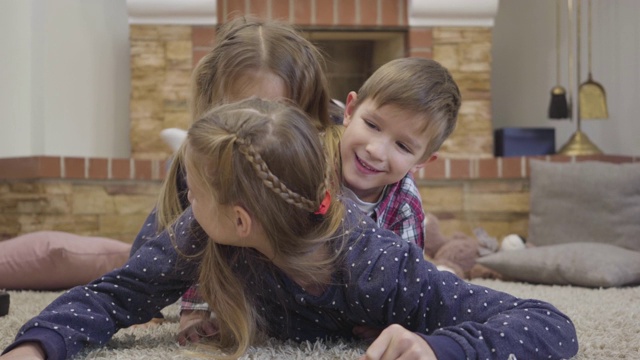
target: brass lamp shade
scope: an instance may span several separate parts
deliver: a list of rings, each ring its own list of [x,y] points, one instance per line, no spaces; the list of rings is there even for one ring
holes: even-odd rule
[[[591,39],[589,39],[589,76],[588,81],[579,86],[579,97],[577,105],[576,123],[577,129],[567,142],[558,152],[559,154],[573,156],[602,154],[602,152],[587,136],[581,129],[581,121],[583,116],[588,116],[588,118],[608,118],[608,112],[606,102],[606,97],[603,86],[592,80],[590,67],[591,47]],[[580,6],[581,0],[577,0],[577,50],[576,65],[578,77],[580,76],[580,47],[581,11]],[[572,0],[568,0],[569,21],[571,25],[572,4]],[[591,2],[589,1],[589,11],[591,8]],[[570,47],[570,58],[572,52]],[[591,18],[591,12],[588,17]],[[570,69],[572,64],[570,60]]]
[[[564,155],[573,156],[602,154],[602,151],[589,139],[585,133],[578,129],[571,137],[566,144],[562,146],[558,153]]]

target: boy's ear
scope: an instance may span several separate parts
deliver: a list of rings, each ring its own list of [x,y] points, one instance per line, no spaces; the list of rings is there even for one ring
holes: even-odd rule
[[[412,167],[410,171],[412,173],[418,172],[417,171],[422,168],[427,164],[431,162],[436,160],[438,157],[438,153],[436,152],[431,155],[424,161],[421,162]]]
[[[250,215],[247,210],[240,206],[233,206],[233,214],[235,218],[236,233],[240,237],[246,237],[251,234],[253,224],[252,223],[252,219]]]
[[[343,123],[344,126],[348,126],[351,121],[353,114],[355,111],[355,102],[357,99],[357,93],[353,91],[351,91],[348,95],[346,100],[346,104],[344,112]]]

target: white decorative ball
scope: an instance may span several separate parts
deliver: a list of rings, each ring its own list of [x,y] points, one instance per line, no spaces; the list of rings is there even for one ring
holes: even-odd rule
[[[507,251],[524,249],[525,248],[525,244],[523,240],[519,235],[515,234],[511,234],[504,237],[500,245],[500,251]]]

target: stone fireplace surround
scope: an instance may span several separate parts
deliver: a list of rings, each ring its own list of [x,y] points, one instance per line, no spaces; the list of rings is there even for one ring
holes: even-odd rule
[[[346,92],[360,85],[349,72],[359,71],[356,79],[363,80],[380,65],[394,58],[405,56],[433,58],[449,68],[461,88],[463,99],[457,129],[440,151],[443,156],[449,158],[491,158],[493,149],[490,82],[491,68],[491,30],[497,10],[498,0],[475,1],[471,0],[217,0],[128,0],[130,23],[132,94],[130,100],[131,142],[132,158],[166,159],[168,148],[149,135],[168,127],[188,127],[190,121],[187,107],[189,76],[194,64],[211,49],[216,24],[224,23],[232,16],[251,14],[265,18],[283,20],[293,24],[313,42],[327,44],[369,42],[374,44],[369,64],[362,64],[364,59],[350,59],[356,54],[348,52],[348,45],[337,50],[330,47],[327,73],[332,83],[343,86],[335,95],[340,101]]]
[[[149,134],[166,127],[187,127],[189,122],[186,104],[188,76],[195,62],[210,49],[215,27],[231,11],[254,12],[267,17],[283,16],[306,31],[331,30],[367,30],[385,31],[385,27],[406,33],[405,55],[431,57],[445,64],[451,71],[462,89],[464,101],[458,129],[442,150],[442,157],[415,176],[422,192],[425,209],[439,216],[445,235],[459,230],[470,234],[473,227],[482,226],[491,234],[500,237],[512,232],[526,236],[529,208],[528,189],[529,157],[495,158],[491,155],[493,145],[491,121],[490,67],[491,29],[498,1],[457,0],[425,1],[390,0],[244,0],[240,1],[182,0],[129,0],[132,77],[130,113],[132,158],[97,158],[42,156],[0,159],[0,240],[28,232],[45,229],[67,231],[81,234],[107,236],[131,242],[155,201],[164,172],[168,150],[160,141]],[[542,156],[547,161],[573,161],[596,160],[612,162],[638,162],[639,158],[604,155],[593,157]],[[149,87],[149,78],[159,79]]]

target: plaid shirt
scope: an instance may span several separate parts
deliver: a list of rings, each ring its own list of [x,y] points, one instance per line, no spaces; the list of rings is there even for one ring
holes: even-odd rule
[[[424,231],[423,224],[425,216],[419,191],[410,173],[398,182],[388,186],[384,197],[373,210],[373,214],[369,214],[377,223],[379,227],[393,231],[406,241],[413,242],[424,249]]]
[[[198,284],[191,287],[182,295],[180,307],[180,311],[187,310],[196,310],[209,311],[209,306],[207,302],[201,297],[198,291]]]
[[[406,241],[415,243],[422,248],[424,248],[424,231],[423,224],[425,216],[422,206],[422,201],[419,192],[411,174],[407,174],[403,179],[396,183],[388,185],[386,191],[385,196],[378,204],[369,215],[376,221],[378,226],[393,231]],[[196,285],[183,294],[181,304],[181,310],[208,310],[208,304],[199,296]]]

